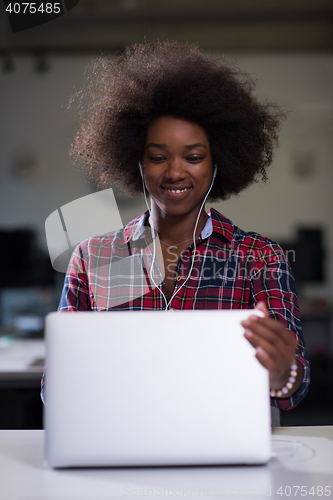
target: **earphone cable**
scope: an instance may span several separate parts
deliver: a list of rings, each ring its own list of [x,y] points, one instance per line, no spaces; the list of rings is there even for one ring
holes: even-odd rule
[[[148,203],[145,191],[145,186],[143,177],[142,168],[141,162],[139,162],[140,171],[143,187],[143,191],[146,204],[149,214],[149,221],[150,223],[153,241],[153,257],[151,266],[150,271],[150,278],[152,282],[155,286],[160,292],[165,302],[165,311],[167,311],[171,302],[175,296],[185,285],[189,279],[191,275],[194,265],[197,245],[195,236],[201,212],[205,204],[207,198],[211,190],[216,176],[217,166],[215,168],[212,180],[209,188],[202,203],[197,217],[196,222],[193,233],[193,250],[191,262],[191,266],[186,279],[180,287],[174,292],[169,301],[167,299],[160,287],[156,284],[152,274],[156,258],[155,232],[154,227],[151,220],[151,210]]]

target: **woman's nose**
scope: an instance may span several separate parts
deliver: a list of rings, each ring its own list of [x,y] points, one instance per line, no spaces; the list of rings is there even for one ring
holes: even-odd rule
[[[183,178],[186,176],[186,171],[184,167],[183,160],[180,158],[171,158],[168,163],[167,171],[166,172],[166,176],[171,179],[176,178],[176,179]]]

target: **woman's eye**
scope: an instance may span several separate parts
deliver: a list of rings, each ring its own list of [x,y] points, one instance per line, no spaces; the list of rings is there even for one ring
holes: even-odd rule
[[[158,156],[153,156],[155,157],[150,157],[150,161],[157,163],[161,162],[166,158]]]
[[[194,156],[189,156],[191,157],[187,157],[187,160],[191,162],[198,162],[202,160],[203,158],[204,157]]]
[[[166,160],[166,157],[162,156],[150,156],[149,159],[151,162],[156,163],[161,163]],[[191,163],[195,163],[199,162],[203,160],[203,157],[194,155],[196,156],[190,156],[186,157],[186,161],[190,162]]]

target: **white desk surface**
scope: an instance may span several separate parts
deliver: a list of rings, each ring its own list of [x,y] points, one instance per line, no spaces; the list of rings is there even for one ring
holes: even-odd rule
[[[168,500],[175,498],[184,499],[210,497],[214,499],[248,497],[258,499],[267,496],[278,499],[307,497],[312,500],[320,497],[333,499],[333,426],[305,427],[275,428],[273,434],[273,448],[278,454],[265,466],[216,466],[194,467],[94,468],[51,470],[45,465],[43,459],[44,431],[0,431],[0,500],[97,500],[117,498],[134,500],[134,497]]]

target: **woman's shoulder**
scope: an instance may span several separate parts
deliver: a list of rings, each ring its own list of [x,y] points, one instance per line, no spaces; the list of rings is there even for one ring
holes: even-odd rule
[[[243,230],[237,226],[229,219],[215,209],[211,208],[210,211],[214,228],[220,227],[222,232],[233,245],[238,248],[249,249],[255,249],[259,252],[263,252],[284,253],[279,243],[255,231],[247,231]]]

